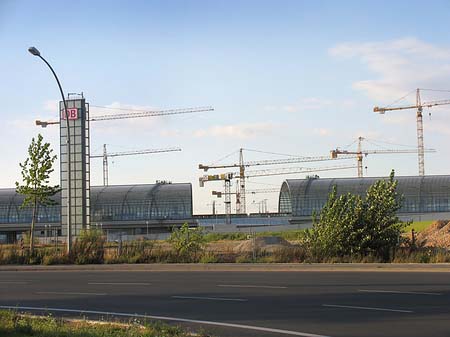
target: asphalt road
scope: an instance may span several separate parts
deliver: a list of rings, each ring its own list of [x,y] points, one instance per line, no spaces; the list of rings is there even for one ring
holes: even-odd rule
[[[93,318],[105,316],[103,312],[160,316],[214,322],[214,324],[200,324],[188,321],[176,323],[197,329],[201,327],[215,336],[286,336],[290,335],[307,336],[409,336],[450,336],[450,273],[402,272],[218,272],[211,271],[195,272],[77,271],[0,271],[0,306],[10,306],[57,309],[74,311],[55,311],[56,315],[80,317],[78,311],[92,311],[84,315]],[[286,331],[270,332],[260,328],[277,329]],[[221,326],[222,323],[240,326]]]

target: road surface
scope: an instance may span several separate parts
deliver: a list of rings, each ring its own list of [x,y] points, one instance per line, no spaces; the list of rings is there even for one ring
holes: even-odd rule
[[[414,272],[341,272],[337,271],[263,272],[240,272],[194,271],[186,272],[128,271],[79,271],[0,271],[0,306],[27,307],[28,312],[44,312],[44,307],[60,316],[80,317],[82,311],[86,311],[83,315],[94,319],[112,313],[122,318],[134,314],[160,317],[195,330],[201,327],[215,336],[316,336],[348,337],[379,336],[423,336],[450,337],[450,273]]]

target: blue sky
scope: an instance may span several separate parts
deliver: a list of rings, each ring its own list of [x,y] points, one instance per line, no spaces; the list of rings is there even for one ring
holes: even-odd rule
[[[221,189],[220,183],[212,183],[201,190],[198,186],[198,163],[210,163],[242,147],[267,151],[303,155],[327,155],[332,148],[349,144],[358,136],[398,144],[416,145],[414,111],[398,112],[380,116],[372,112],[373,106],[388,104],[417,87],[450,89],[450,3],[446,1],[431,1],[426,4],[418,1],[38,1],[0,0],[0,72],[1,126],[0,187],[12,187],[20,177],[19,162],[24,160],[29,140],[40,131],[57,148],[58,128],[37,129],[33,124],[34,118],[55,119],[59,94],[54,80],[43,63],[26,52],[29,46],[36,45],[55,68],[66,92],[84,92],[90,104],[103,106],[165,109],[210,105],[216,107],[214,112],[144,120],[105,122],[92,125],[92,153],[99,153],[104,142],[113,151],[180,146],[183,152],[120,158],[110,163],[110,184],[149,183],[162,179],[193,183],[196,213],[210,210],[210,189]],[[426,157],[426,174],[448,174],[450,151],[447,146],[450,133],[450,106],[433,110],[433,116],[425,118],[425,145],[439,151]],[[387,175],[392,167],[401,175],[417,175],[417,159],[416,155],[388,156],[372,156],[366,157],[367,176]],[[248,189],[279,186],[285,178],[305,177],[304,175],[251,179]],[[249,210],[257,210],[256,201],[269,198],[269,209],[276,210],[277,194],[262,194],[249,198]],[[92,163],[92,185],[101,185],[101,159]],[[319,173],[321,177],[356,175],[356,170]],[[425,100],[448,98],[450,93],[425,92]],[[247,153],[247,159],[279,158],[270,155]],[[376,148],[371,143],[366,148]]]

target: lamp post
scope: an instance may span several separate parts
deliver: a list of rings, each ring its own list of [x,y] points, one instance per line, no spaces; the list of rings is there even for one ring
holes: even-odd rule
[[[38,49],[34,47],[27,48],[31,54],[38,57],[48,66],[55,78],[57,82],[63,102],[64,106],[64,115],[66,122],[67,135],[66,139],[67,149],[67,175],[68,173],[67,182],[67,244],[67,253],[71,252],[72,235],[71,230],[72,230],[71,225],[71,159],[70,136],[70,132],[69,119],[67,105],[63,91],[59,80],[55,72],[51,66],[46,59],[42,57]]]

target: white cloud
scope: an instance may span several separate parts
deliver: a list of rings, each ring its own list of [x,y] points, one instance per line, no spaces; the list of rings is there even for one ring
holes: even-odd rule
[[[449,125],[434,123],[430,123],[430,124],[426,126],[426,132],[438,133],[441,134],[446,135],[450,135],[450,127]]]
[[[183,135],[181,130],[177,129],[172,129],[174,130],[168,129],[162,129],[160,132],[160,136],[164,137],[168,137],[170,138],[175,137],[179,137]]]
[[[353,88],[364,92],[371,98],[379,102],[387,103],[402,96],[416,87],[425,88],[450,88],[450,48],[430,44],[415,38],[404,38],[400,39],[381,42],[351,43],[342,43],[330,49],[330,54],[337,57],[356,58],[366,65],[369,70],[375,74],[376,79],[365,79],[353,83]]]
[[[59,100],[57,100],[51,99],[53,100],[48,100],[44,102],[43,107],[44,111],[48,112],[52,112],[58,115],[58,110]]]
[[[313,130],[313,133],[320,136],[324,137],[325,136],[330,136],[332,134],[331,130],[330,130],[326,128],[317,128]]]
[[[212,127],[205,129],[201,129],[194,131],[193,135],[196,137],[232,137],[240,139],[245,139],[254,138],[266,134],[271,131],[277,127],[274,123],[265,122],[261,123],[247,123],[227,125],[212,126]]]

